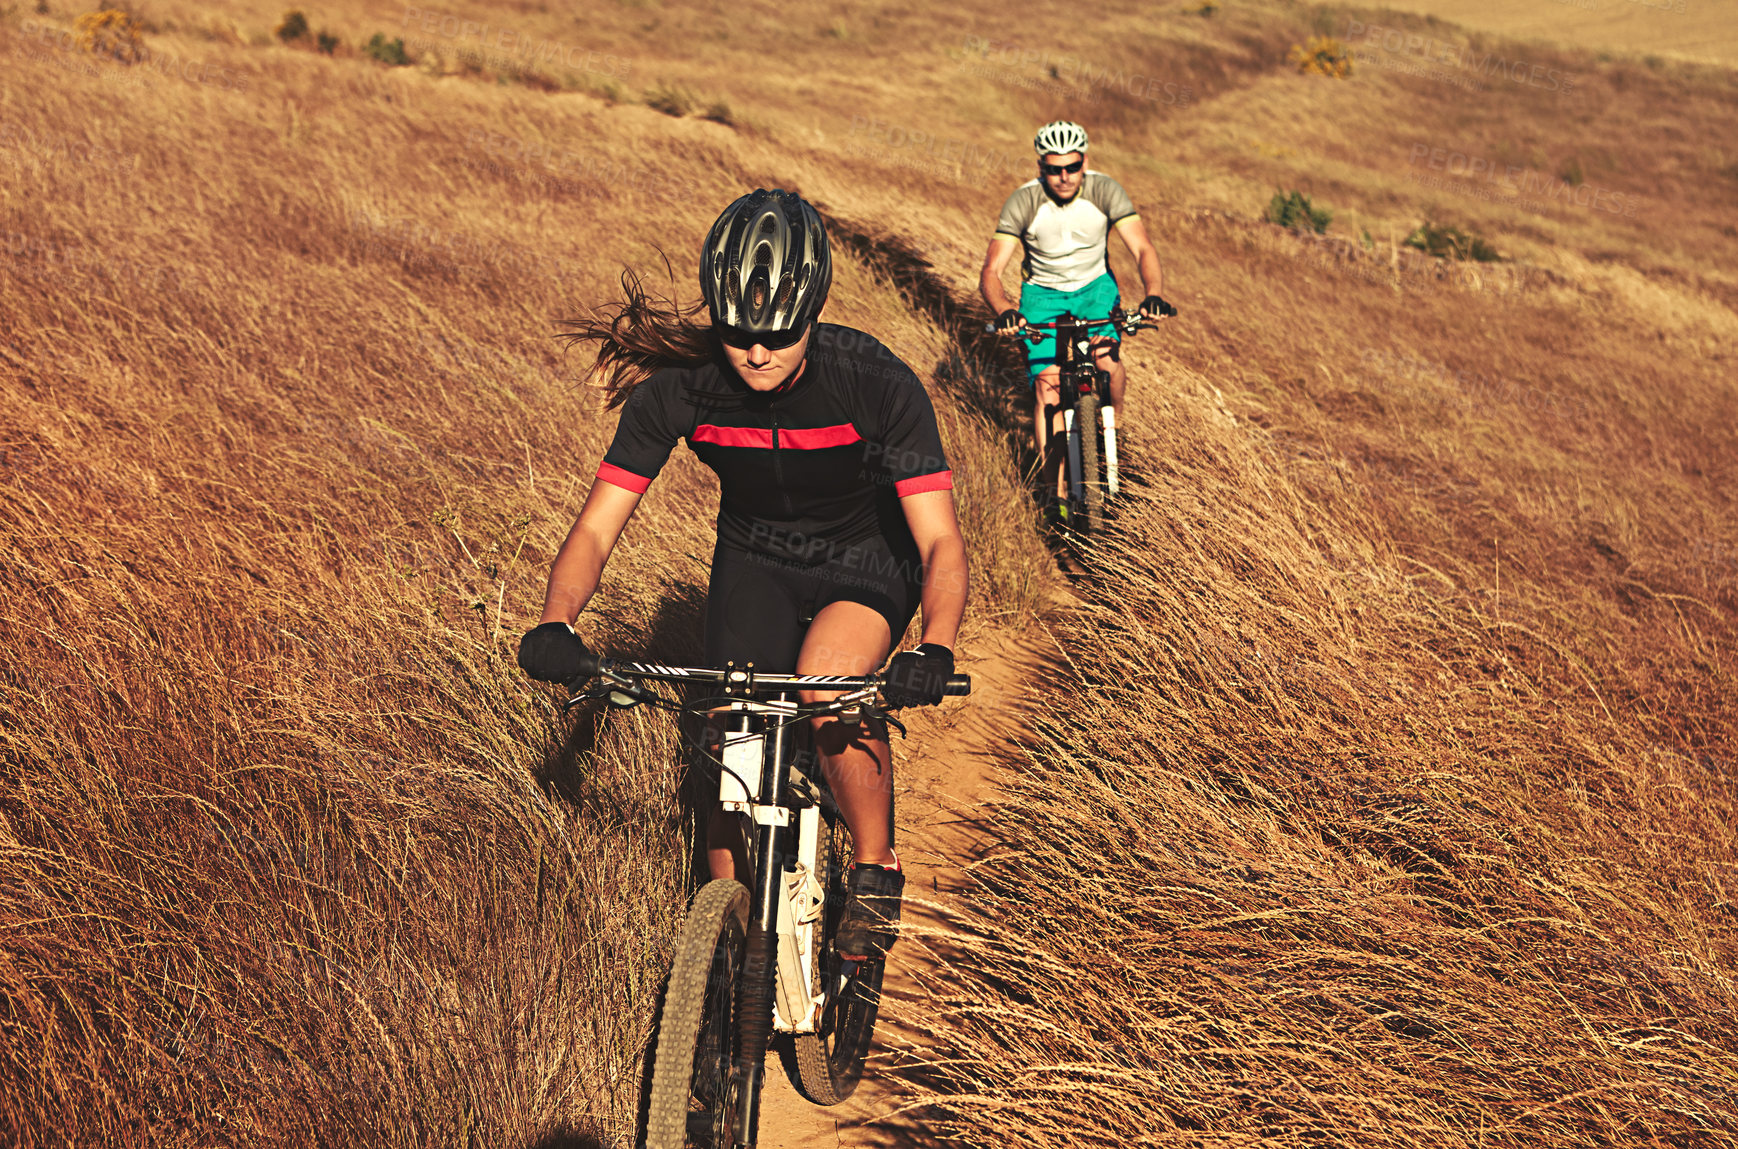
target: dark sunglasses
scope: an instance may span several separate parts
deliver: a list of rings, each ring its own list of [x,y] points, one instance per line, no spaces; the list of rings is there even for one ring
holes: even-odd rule
[[[757,344],[775,352],[790,347],[802,339],[807,330],[807,323],[791,330],[778,332],[754,332],[731,326],[720,324],[715,328],[722,343],[735,349],[746,350]]]
[[[1081,159],[1067,165],[1053,165],[1040,162],[1039,166],[1044,175],[1053,177],[1065,174],[1073,174],[1081,171],[1085,161]]]

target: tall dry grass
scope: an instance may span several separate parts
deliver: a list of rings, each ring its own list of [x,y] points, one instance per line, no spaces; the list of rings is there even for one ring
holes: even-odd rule
[[[1188,105],[1101,83],[1084,92],[988,45],[1007,24],[999,9],[815,11],[811,28],[767,12],[634,8],[513,16],[512,30],[629,61],[543,82],[433,61],[397,71],[272,43],[277,9],[239,7],[232,27],[175,3],[152,9],[146,46],[190,73],[83,59],[6,16],[0,110],[4,631],[0,1132],[16,1144],[625,1144],[631,1137],[641,1053],[684,881],[673,731],[649,717],[558,722],[510,656],[610,428],[550,338],[556,319],[609,294],[619,267],[685,259],[719,204],[756,183],[797,187],[824,204],[844,242],[832,317],[874,330],[937,384],[978,572],[972,617],[1022,627],[1057,594],[1019,482],[1020,425],[1004,352],[973,337],[972,281],[999,199],[1026,171],[1016,160],[1035,121],[1077,113],[1144,209],[1185,316],[1133,349],[1129,505],[1055,629],[1071,662],[1039,687],[1002,820],[1008,841],[975,895],[983,936],[945,982],[922,1118],[975,1143],[1377,1141],[1383,1144],[1720,1144],[1732,1141],[1732,646],[1737,587],[1728,222],[1729,76],[1547,55],[1587,72],[1584,104],[1460,92],[1378,69],[1315,87],[1282,66],[1286,48],[1337,15],[1255,6],[1205,16],[1130,8],[1025,13],[1017,36],[1191,87]],[[680,454],[649,495],[586,625],[599,646],[690,659],[703,598],[712,481]],[[1554,170],[1578,158],[1589,180],[1647,199],[1638,217],[1499,204],[1407,181],[1419,140]],[[1498,270],[1452,271],[1383,243],[1445,205],[1515,258]],[[1255,223],[1275,183],[1303,187],[1342,215],[1325,245]],[[663,115],[641,99],[670,86],[730,102],[734,125]],[[403,32],[404,8],[366,5],[331,18],[348,43]],[[803,69],[765,68],[757,43],[798,36]]]
[[[1118,1144],[1553,1145],[1738,1143],[1732,883],[1738,872],[1730,700],[1692,692],[1730,681],[1731,629],[1692,642],[1659,608],[1656,660],[1712,659],[1712,681],[1672,683],[1672,718],[1650,722],[1654,699],[1622,698],[1621,679],[1640,659],[1600,657],[1549,628],[1578,605],[1544,597],[1525,572],[1507,575],[1502,603],[1416,557],[1384,528],[1380,496],[1356,476],[1305,485],[1261,437],[1225,417],[1207,381],[1176,369],[1171,401],[1147,407],[1129,449],[1166,464],[1136,483],[1079,608],[1055,623],[1070,664],[1033,698],[1043,714],[1006,776],[1003,845],[980,867],[966,939],[944,938],[935,993],[912,1010],[932,1038],[913,1105],[922,1123],[973,1143]],[[1673,727],[1719,731],[1711,744],[1676,738]]]
[[[8,178],[0,301],[8,320],[3,414],[5,632],[4,952],[0,1139],[12,1144],[624,1144],[634,1126],[641,1058],[685,885],[676,731],[661,718],[586,714],[570,725],[512,665],[517,634],[536,617],[547,563],[577,508],[613,425],[554,341],[555,320],[609,297],[618,271],[668,247],[679,263],[746,177],[734,168],[670,172],[625,140],[552,172],[538,141],[607,135],[597,99],[552,106],[539,90],[452,81],[276,48],[199,45],[251,83],[246,91],[79,56],[12,23],[3,108]],[[716,490],[709,473],[678,456],[645,502],[586,625],[601,648],[695,660]],[[986,537],[1016,479],[968,416],[948,413],[971,531]],[[891,293],[845,261],[835,313],[868,324]],[[679,150],[723,130],[623,108]],[[1015,587],[1044,565],[1031,524],[1019,524],[1032,548],[1023,574],[986,562],[984,574]],[[997,593],[1011,611],[1038,598],[1031,588]]]

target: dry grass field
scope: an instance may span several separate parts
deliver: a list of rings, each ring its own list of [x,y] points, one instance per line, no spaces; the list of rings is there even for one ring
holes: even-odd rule
[[[255,1],[141,6],[138,52],[82,50],[73,6],[0,12],[0,634],[0,1144],[630,1146],[645,1042],[685,884],[672,728],[637,713],[561,721],[512,656],[614,422],[552,337],[559,320],[610,298],[624,265],[688,288],[697,240],[722,204],[753,186],[796,187],[827,210],[841,259],[829,318],[875,331],[931,381],[958,473],[975,578],[966,645],[1042,631],[1062,652],[1009,734],[997,830],[948,939],[895,952],[927,968],[922,1039],[897,1070],[898,1139],[983,1145],[1738,1146],[1738,389],[1737,81],[1727,68],[1516,42],[1401,13],[1256,2],[1214,5],[714,7],[627,0],[565,14],[530,5],[307,9],[335,50],[275,36],[284,11]],[[1131,346],[1127,497],[1111,534],[1062,574],[1028,513],[1012,359],[982,334],[975,275],[1001,198],[1029,173],[1032,126],[1067,114],[1094,131],[1094,162],[1127,185],[1160,249],[1180,319]],[[583,629],[603,649],[695,659],[715,486],[680,454],[645,501]],[[1445,263],[1405,243],[1426,222],[1480,235],[1501,261]],[[1356,57],[1349,79],[1298,74],[1286,52],[1315,33],[1345,37]],[[1325,235],[1285,231],[1261,218],[1274,191],[1297,188],[1335,214]]]
[[[1512,37],[1555,41],[1596,52],[1641,54],[1646,53],[1731,66],[1738,62],[1738,2],[1731,0],[1555,0],[1548,4],[1515,4],[1494,0],[1398,0],[1391,8],[1430,15],[1455,24]]]

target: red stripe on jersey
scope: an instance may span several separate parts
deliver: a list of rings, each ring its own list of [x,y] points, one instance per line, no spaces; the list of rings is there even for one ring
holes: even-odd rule
[[[707,424],[702,424],[696,427],[690,438],[690,443],[709,443],[723,446],[771,449],[773,445],[772,430],[763,428],[723,427]]]
[[[807,450],[849,445],[862,440],[852,423],[817,428],[780,428],[777,438],[777,446],[784,449]],[[698,425],[690,438],[690,443],[708,443],[722,446],[767,449],[774,448],[774,432],[768,428],[724,427],[708,424]]]
[[[604,461],[598,469],[597,478],[637,494],[642,494],[648,489],[651,479],[639,475]]]
[[[952,471],[944,471],[897,481],[895,485],[896,494],[901,498],[932,491],[953,489]]]
[[[848,423],[833,426],[805,429],[782,429],[779,437],[780,445],[793,449],[822,449],[853,444],[863,441],[853,424]]]

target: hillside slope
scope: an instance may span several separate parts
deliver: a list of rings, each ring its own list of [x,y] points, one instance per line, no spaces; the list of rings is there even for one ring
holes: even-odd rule
[[[971,1143],[1738,1144],[1734,969],[1738,418],[1732,73],[1479,39],[1526,70],[1431,66],[1367,44],[1349,81],[1297,74],[1286,49],[1356,18],[1471,46],[1475,37],[1409,16],[1274,5],[1075,11],[864,4],[792,13],[622,4],[580,13],[366,5],[309,17],[340,40],[336,56],[274,39],[279,10],[154,5],[137,64],[78,51],[69,10],[0,19],[0,234],[0,413],[5,791],[0,794],[0,1140],[32,1144],[631,1144],[642,1051],[684,886],[673,730],[638,714],[559,723],[510,656],[612,425],[550,336],[557,320],[609,297],[624,264],[688,293],[690,252],[719,206],[748,186],[795,186],[826,209],[841,256],[830,318],[875,331],[932,382],[955,461],[976,570],[969,648],[1042,627],[1062,652],[1009,741],[994,847],[954,906],[962,929],[901,1009],[922,1040],[889,1087],[909,1108],[896,1137],[957,1136]],[[981,331],[975,274],[1000,199],[1028,172],[1031,125],[1066,113],[1094,130],[1094,162],[1124,180],[1161,249],[1180,320],[1130,346],[1129,499],[1084,576],[1065,588],[1027,510],[1014,361]],[[704,590],[712,479],[681,455],[653,488],[585,626],[602,647],[691,659]],[[1448,265],[1404,244],[1425,221],[1484,235],[1504,261]],[[1274,189],[1302,188],[1336,213],[1326,236],[1290,234],[1260,220]],[[376,31],[404,41],[412,66],[390,68],[358,50]]]

